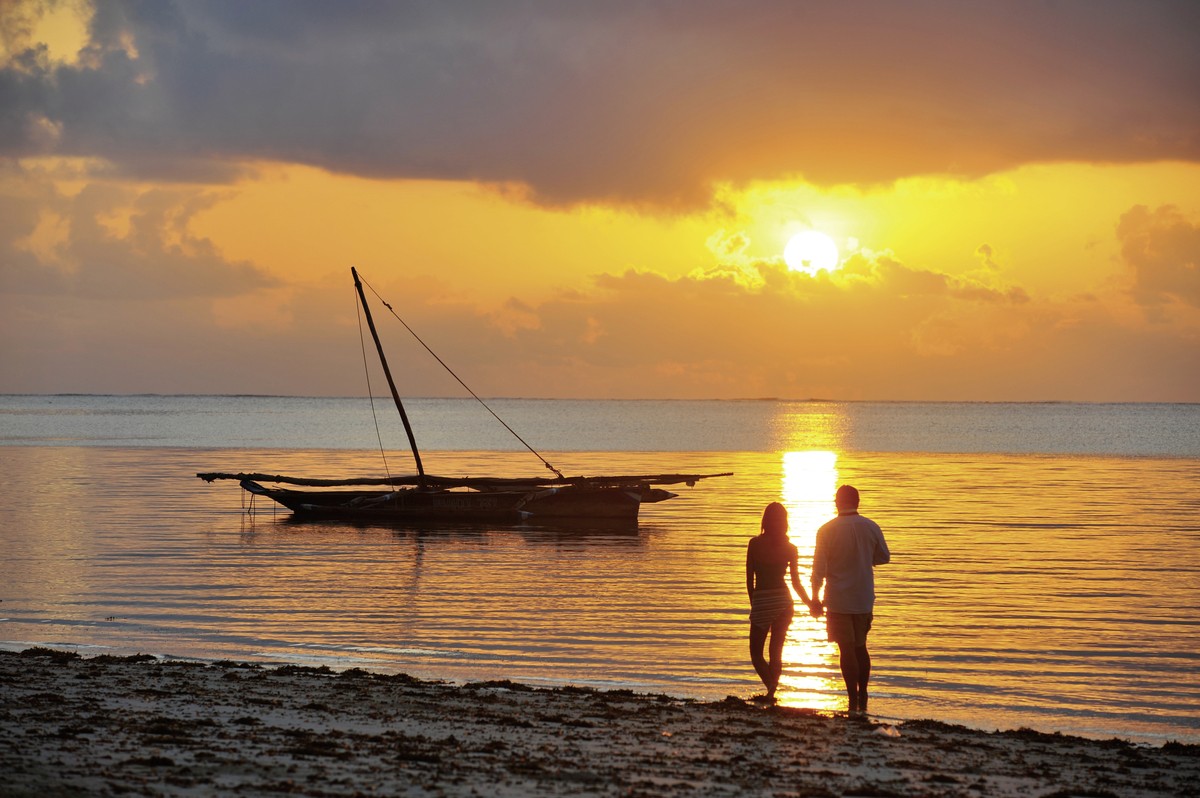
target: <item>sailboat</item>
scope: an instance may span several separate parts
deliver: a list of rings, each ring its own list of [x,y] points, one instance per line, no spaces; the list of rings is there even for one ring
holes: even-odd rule
[[[514,524],[588,521],[613,522],[636,522],[641,505],[661,502],[678,496],[662,486],[683,485],[693,486],[700,480],[732,474],[664,474],[566,477],[556,469],[488,408],[555,476],[545,478],[445,477],[426,474],[409,418],[393,378],[356,268],[350,267],[355,289],[387,382],[410,444],[417,474],[374,478],[307,478],[274,474],[206,472],[197,474],[203,481],[236,480],[247,493],[272,499],[300,518],[390,522],[401,521],[467,522]],[[467,388],[486,408],[486,404]]]

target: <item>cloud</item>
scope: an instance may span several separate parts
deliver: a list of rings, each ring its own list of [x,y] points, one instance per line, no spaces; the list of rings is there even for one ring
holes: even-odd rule
[[[673,279],[640,270],[597,277],[595,292],[546,301],[532,309],[539,321],[516,332],[490,358],[527,360],[550,373],[603,375],[619,372],[632,393],[648,389],[651,395],[671,395],[669,385],[686,395],[755,396],[764,395],[815,396],[820,386],[835,387],[843,397],[858,373],[856,365],[930,359],[1011,346],[1010,334],[994,323],[1029,300],[1020,289],[997,287],[908,267],[893,260],[873,261],[858,257],[844,271],[813,278],[767,262],[756,264],[761,277],[751,284],[720,270]]]
[[[89,44],[78,63],[51,62],[28,49],[0,70],[0,155],[45,153],[102,158],[129,175],[229,181],[243,162],[273,159],[377,178],[432,178],[527,186],[530,198],[546,203],[609,202],[691,205],[710,201],[712,184],[798,176],[823,184],[884,181],[926,173],[984,174],[1031,162],[1074,160],[1118,162],[1200,158],[1200,107],[1193,100],[1200,77],[1200,7],[1186,0],[1160,0],[1135,4],[1090,2],[973,4],[864,2],[833,4],[698,2],[682,4],[557,3],[553,2],[404,4],[207,0],[150,3],[96,2]],[[29,31],[20,2],[0,9],[0,28]]]
[[[1110,398],[1116,400],[1180,399],[1196,393],[1200,380],[1187,365],[1200,355],[1196,318],[1182,328],[1146,323],[1125,313],[1119,292],[1094,299],[1055,300],[1036,296],[990,272],[974,277],[952,276],[902,263],[892,258],[854,256],[842,271],[810,278],[771,263],[759,263],[760,279],[750,283],[718,270],[673,279],[634,270],[597,277],[594,291],[550,300],[528,308],[537,320],[502,340],[470,327],[481,348],[471,370],[489,390],[508,395],[543,395],[548,390],[579,396],[860,398],[1002,400]]]
[[[1128,294],[1116,288],[1090,298],[1062,300],[1034,295],[990,272],[970,277],[943,274],[887,256],[857,256],[840,272],[811,277],[765,261],[752,266],[759,279],[745,281],[720,270],[673,278],[638,270],[598,275],[590,286],[536,301],[514,296],[492,308],[456,295],[430,278],[396,272],[365,275],[432,349],[470,386],[482,396],[657,398],[747,398],[758,397],[913,400],[988,400],[1190,401],[1200,390],[1200,313],[1159,321],[1128,312]],[[21,391],[210,392],[357,395],[363,391],[363,363],[354,315],[345,306],[349,278],[340,271],[315,284],[285,286],[229,298],[179,296],[138,305],[135,317],[126,302],[95,302],[78,295],[22,295],[0,292],[0,340],[28,342],[6,350],[0,386],[20,386]],[[462,396],[464,391],[377,303],[372,303],[386,350],[404,395]],[[263,303],[253,314],[236,309]],[[368,337],[365,358],[375,363]]]
[[[42,294],[75,296],[96,299],[133,299],[142,300],[232,296],[275,285],[275,279],[250,263],[226,260],[212,241],[189,231],[191,218],[220,199],[214,192],[195,189],[136,189],[104,183],[89,183],[75,195],[66,196],[53,187],[51,176],[10,165],[0,175],[0,293],[18,295]]]
[[[1200,309],[1200,226],[1191,222],[1175,206],[1163,206],[1153,210],[1139,204],[1123,214],[1117,227],[1122,256],[1132,272],[1134,296],[1144,305],[1155,307],[1175,300]]]

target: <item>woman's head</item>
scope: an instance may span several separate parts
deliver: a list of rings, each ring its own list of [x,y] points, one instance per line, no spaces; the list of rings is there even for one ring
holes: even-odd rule
[[[786,536],[788,529],[788,517],[786,508],[780,502],[772,502],[765,508],[762,519],[761,526],[763,534]]]

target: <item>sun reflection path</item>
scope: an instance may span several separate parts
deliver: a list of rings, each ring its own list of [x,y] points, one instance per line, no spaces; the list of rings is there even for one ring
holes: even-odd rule
[[[832,711],[843,708],[844,692],[837,664],[836,648],[826,640],[824,620],[812,618],[797,597],[797,611],[784,648],[784,668],[777,697],[782,705]],[[808,590],[810,583],[811,563],[817,528],[836,513],[833,498],[838,479],[837,454],[832,451],[791,451],[783,453],[782,474],[782,497],[789,514],[790,538],[798,548],[802,583]]]

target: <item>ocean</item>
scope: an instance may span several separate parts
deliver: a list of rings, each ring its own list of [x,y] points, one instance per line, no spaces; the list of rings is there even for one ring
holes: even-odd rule
[[[677,490],[678,498],[644,507],[637,528],[568,530],[528,526],[394,527],[301,523],[263,499],[252,504],[234,483],[205,483],[194,476],[201,471],[260,471],[305,476],[372,476],[413,472],[411,455],[391,401],[341,398],[182,396],[0,396],[0,649],[52,646],[88,655],[146,653],[182,658],[357,667],[457,682],[504,679],[545,686],[571,684],[717,700],[762,692],[748,659],[744,550],[768,501],[785,503],[805,573],[816,528],[832,515],[835,486],[851,482],[863,492],[862,512],[882,525],[894,558],[876,571],[878,600],[872,633],[872,711],[887,720],[930,718],[989,730],[1019,728],[1152,743],[1200,741],[1200,490],[1200,404],[951,403],[488,400],[493,411],[565,474],[735,472]],[[543,476],[544,465],[472,399],[406,400],[429,474]],[[846,707],[835,655],[820,622],[798,613],[787,642],[781,704],[833,711]]]

